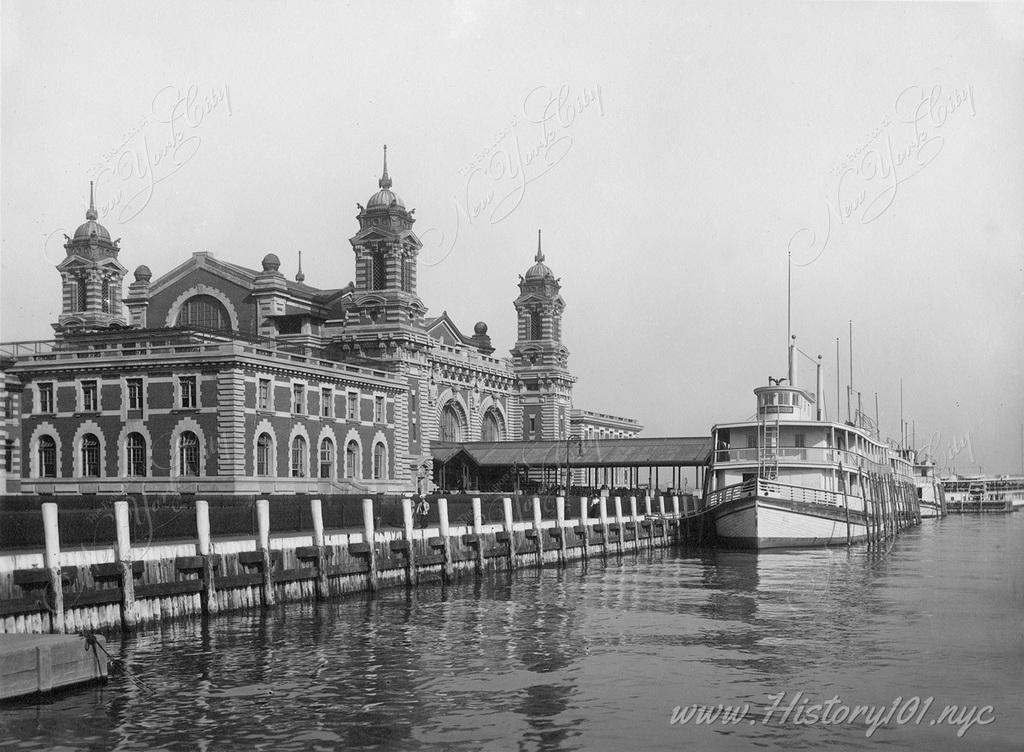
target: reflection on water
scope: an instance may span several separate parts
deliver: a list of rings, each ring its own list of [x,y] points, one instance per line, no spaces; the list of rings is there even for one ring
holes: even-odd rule
[[[111,645],[128,669],[102,687],[61,693],[45,700],[21,701],[0,708],[0,745],[21,749],[511,749],[528,750],[734,748],[752,745],[814,750],[828,744],[863,750],[883,742],[891,748],[1018,748],[1024,667],[1024,515],[932,521],[900,538],[889,550],[843,549],[760,553],[659,551],[567,567],[492,574],[447,588],[400,589],[328,604],[292,604],[269,611],[166,625]],[[927,723],[884,727],[868,740],[862,726],[759,722],[779,692],[824,701],[838,694],[848,704],[890,705],[897,697],[933,696],[937,709],[945,704],[994,705],[995,721],[957,739],[955,729]],[[736,725],[669,725],[674,706],[749,703],[752,719]]]

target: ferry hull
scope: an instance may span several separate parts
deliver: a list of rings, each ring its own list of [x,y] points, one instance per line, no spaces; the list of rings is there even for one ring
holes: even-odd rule
[[[760,549],[798,547],[814,547],[847,544],[847,526],[845,510],[828,505],[808,504],[761,496],[754,496],[722,503],[715,510],[716,531],[720,542],[733,547]],[[861,513],[850,511],[850,542],[865,540],[868,533]]]

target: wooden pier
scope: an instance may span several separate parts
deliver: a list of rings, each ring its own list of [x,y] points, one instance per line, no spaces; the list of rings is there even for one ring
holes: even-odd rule
[[[108,657],[103,636],[23,634],[2,634],[0,638],[0,699],[8,699],[106,679],[108,670]]]

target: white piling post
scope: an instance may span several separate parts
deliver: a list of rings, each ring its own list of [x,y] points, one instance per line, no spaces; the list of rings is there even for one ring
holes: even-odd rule
[[[607,556],[608,543],[609,539],[607,505],[607,496],[601,495],[599,502],[599,512],[600,522],[602,529],[602,539],[603,541],[602,552],[605,557]]]
[[[116,554],[117,561],[120,565],[121,609],[122,628],[126,631],[130,631],[134,626],[137,620],[136,608],[134,594],[134,575],[131,548],[129,512],[129,506],[127,501],[114,501],[114,508],[117,539]]]
[[[565,506],[565,497],[560,496],[556,498],[556,526],[559,531],[559,562],[564,564],[566,556],[566,543],[565,539],[566,533]]]
[[[317,551],[316,565],[317,571],[317,578],[315,584],[317,600],[325,600],[329,595],[329,581],[327,575],[327,555],[322,508],[322,503],[320,499],[310,499],[310,507],[313,529],[313,544]]]
[[[45,566],[49,573],[51,592],[52,590],[51,633],[64,633],[65,627],[62,579],[59,560],[60,552],[60,547],[57,504],[53,502],[46,502],[41,505],[44,528],[44,544],[45,548],[44,557]]]
[[[413,538],[414,534],[413,504],[411,495],[405,495],[402,500],[403,526],[403,535],[406,546],[406,583],[411,586],[417,584],[418,580],[415,558],[414,542]]]
[[[673,495],[671,500],[672,504],[673,516],[677,518],[680,516],[680,510],[679,499],[677,495]]]
[[[482,515],[481,500],[478,496],[471,499],[472,508],[473,528],[473,534],[476,539],[476,569],[478,573],[482,572],[484,567],[484,545],[482,529]]]
[[[275,605],[275,594],[273,585],[270,543],[269,501],[265,499],[258,499],[256,503],[257,509],[258,535],[258,550],[262,553],[263,601],[264,606]]]
[[[377,589],[377,578],[375,548],[375,526],[373,512],[373,503],[371,498],[364,498],[362,501],[363,531],[364,542],[368,545],[368,560],[369,564],[368,581],[369,589],[372,591]]]
[[[210,552],[211,541],[210,540],[210,528],[208,502],[204,500],[197,500],[196,505],[197,547],[197,553],[201,556],[208,556]]]
[[[204,615],[215,614],[218,610],[216,596],[214,568],[211,556],[211,540],[208,502],[204,500],[196,500],[197,549],[198,555],[203,558],[202,579],[201,607]]]
[[[514,569],[516,565],[516,549],[515,536],[513,526],[514,522],[513,515],[512,501],[510,497],[503,497],[503,505],[505,532],[508,534],[508,561],[509,569]]]
[[[589,499],[586,497],[580,497],[580,509],[579,526],[582,549],[582,557],[587,560],[589,553],[589,532],[588,503]]]
[[[451,551],[450,531],[448,511],[448,501],[444,498],[437,499],[439,519],[439,532],[443,542],[443,565],[442,569],[444,582],[450,582],[453,574]]]
[[[543,546],[542,529],[541,525],[542,521],[541,503],[539,497],[534,496],[532,500],[533,522],[533,528],[535,536],[535,540],[538,568],[543,564]]]
[[[622,500],[620,496],[614,496],[614,508],[616,523],[618,530],[618,536],[617,547],[619,552],[621,553],[623,545],[624,533],[624,521],[622,505]]]

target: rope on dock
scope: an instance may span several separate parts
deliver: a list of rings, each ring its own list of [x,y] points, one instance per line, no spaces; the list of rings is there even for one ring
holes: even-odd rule
[[[140,689],[151,694],[155,694],[155,690],[141,679],[135,676],[132,671],[128,668],[123,659],[116,658],[109,653],[103,643],[96,639],[96,633],[83,631],[78,634],[85,639],[87,646],[92,647],[98,663],[99,659],[96,650],[97,646],[107,656],[108,664],[115,667]]]

